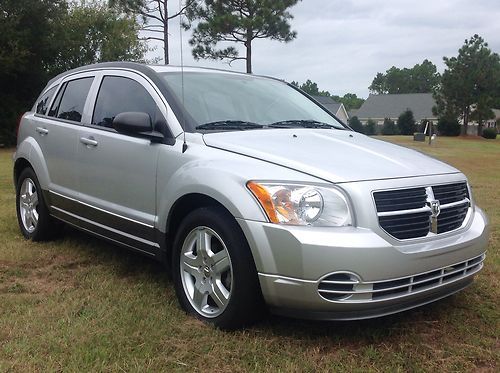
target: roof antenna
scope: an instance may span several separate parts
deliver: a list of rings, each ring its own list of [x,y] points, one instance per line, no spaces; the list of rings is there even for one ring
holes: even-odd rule
[[[183,56],[183,50],[182,27],[182,19],[183,15],[181,11],[179,18],[179,22],[180,44],[180,50],[181,72],[181,98],[182,102],[183,110],[181,110],[181,124],[183,131],[183,137],[182,154],[187,150],[188,146],[186,142],[186,131],[185,120],[184,109],[185,105],[184,90],[184,79]],[[182,0],[179,0],[179,9],[182,10]]]

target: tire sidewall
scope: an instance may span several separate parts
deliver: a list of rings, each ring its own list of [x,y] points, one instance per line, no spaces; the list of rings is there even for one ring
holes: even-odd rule
[[[257,310],[261,296],[254,262],[247,242],[239,226],[232,216],[221,209],[215,208],[200,208],[190,213],[182,222],[174,240],[172,260],[172,272],[176,294],[184,310],[200,319],[223,329],[233,329],[244,325],[250,322],[255,318],[253,312]],[[180,258],[183,245],[188,234],[194,229],[203,226],[210,228],[218,234],[226,246],[232,265],[232,275],[231,294],[227,306],[221,314],[212,318],[206,317],[197,312],[193,307],[185,292],[181,277]],[[253,311],[247,307],[256,307]]]
[[[44,200],[43,193],[35,173],[31,168],[26,168],[21,172],[16,184],[16,210],[19,227],[24,237],[31,240],[36,241],[44,239],[45,235],[47,235],[48,226],[50,217]],[[20,203],[21,188],[23,181],[28,178],[31,179],[35,185],[38,199],[38,210],[39,218],[36,226],[33,232],[26,230],[22,221],[20,209]]]

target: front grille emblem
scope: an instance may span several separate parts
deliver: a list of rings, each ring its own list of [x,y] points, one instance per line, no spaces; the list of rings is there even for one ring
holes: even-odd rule
[[[440,201],[435,199],[432,187],[428,187],[426,188],[427,200],[427,205],[430,207],[431,211],[430,221],[431,225],[431,232],[437,234],[438,229],[437,226],[437,217],[439,216],[440,212]]]
[[[440,202],[437,200],[432,200],[434,201],[430,201],[429,203],[431,210],[432,217],[438,217],[440,213]]]
[[[436,234],[438,233],[437,222],[437,217],[439,216],[440,212],[440,202],[437,200],[433,200],[428,202],[431,209],[431,218],[430,216],[431,222],[431,232]]]

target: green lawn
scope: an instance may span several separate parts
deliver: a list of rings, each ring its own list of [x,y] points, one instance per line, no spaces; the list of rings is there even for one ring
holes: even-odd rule
[[[491,220],[492,233],[485,267],[473,285],[458,295],[428,306],[401,314],[370,321],[352,322],[311,322],[272,317],[247,330],[230,333],[222,332],[186,316],[178,307],[172,285],[159,264],[72,230],[68,230],[62,239],[51,243],[31,243],[22,238],[17,226],[14,207],[15,199],[11,174],[11,150],[0,150],[0,371],[171,371],[215,371],[226,372],[249,371],[375,371],[498,371],[500,359],[500,275],[500,197],[500,140],[440,138],[432,145],[416,143],[405,137],[387,137],[383,140],[396,142],[430,154],[460,168],[469,177],[477,203],[485,209]]]

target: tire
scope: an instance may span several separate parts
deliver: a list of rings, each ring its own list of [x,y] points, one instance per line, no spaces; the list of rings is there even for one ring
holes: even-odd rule
[[[31,168],[25,168],[21,173],[16,184],[16,209],[19,226],[24,237],[36,241],[46,241],[54,238],[60,232],[62,227],[60,223],[50,216],[48,209],[45,203],[42,191],[35,173]]]
[[[182,222],[177,233],[173,248],[172,269],[174,284],[177,296],[182,307],[186,312],[204,321],[224,330],[230,330],[237,329],[257,321],[263,314],[264,307],[256,269],[248,244],[239,226],[233,217],[221,208],[209,207],[196,209],[188,215]]]

